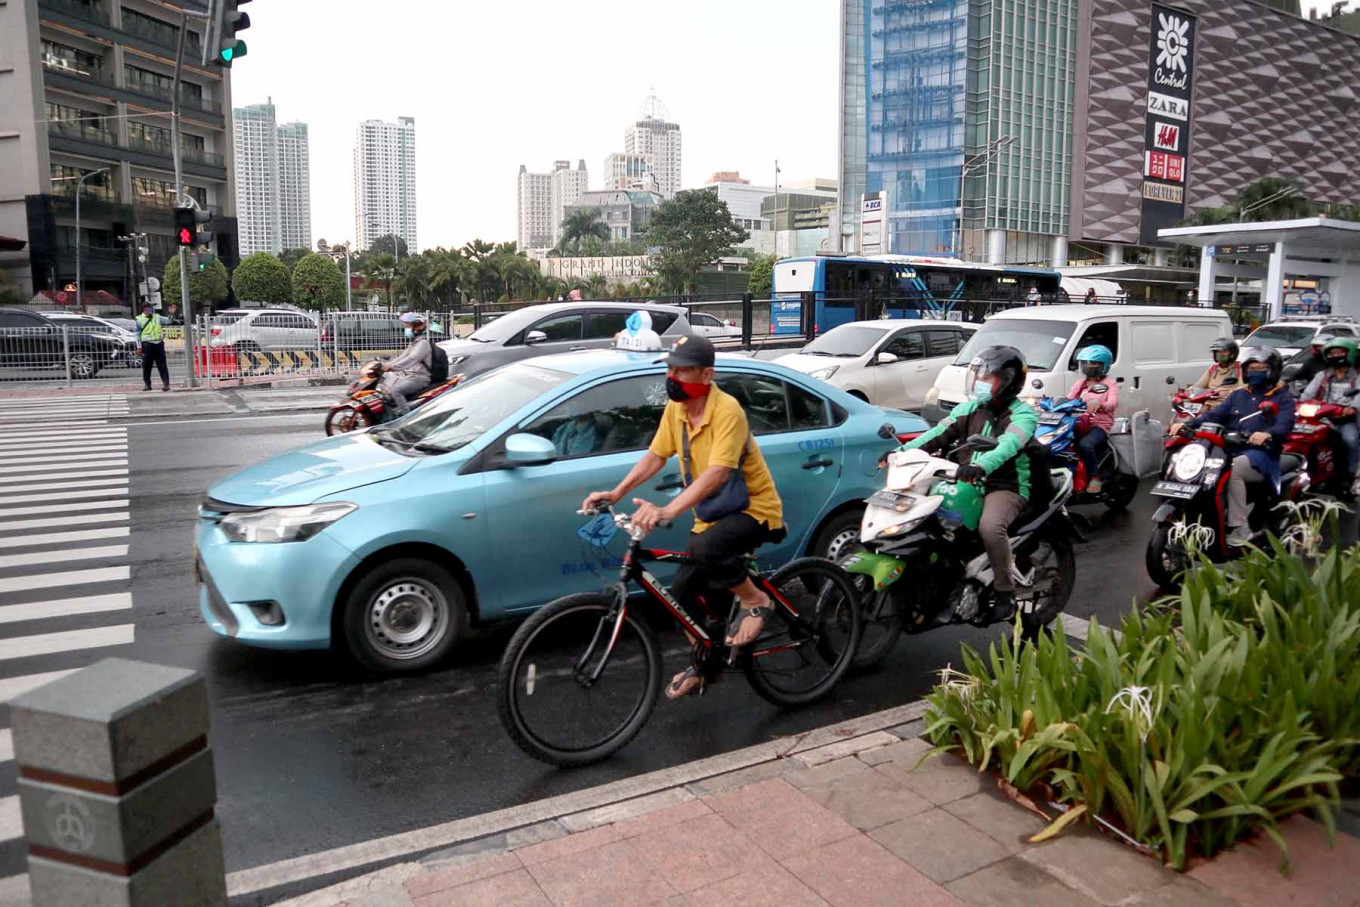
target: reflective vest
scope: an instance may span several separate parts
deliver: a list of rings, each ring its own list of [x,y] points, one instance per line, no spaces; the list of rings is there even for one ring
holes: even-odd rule
[[[144,314],[138,316],[136,320],[138,325],[138,341],[153,342],[163,342],[164,336],[163,328],[159,317],[154,315],[149,316]]]

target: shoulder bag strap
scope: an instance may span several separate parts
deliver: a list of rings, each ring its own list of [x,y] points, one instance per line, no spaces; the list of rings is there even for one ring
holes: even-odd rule
[[[692,481],[686,474],[692,474],[692,469],[690,465],[690,449],[688,427],[688,419],[686,415],[682,424],[682,447],[681,466],[682,480],[687,487]],[[743,451],[739,459],[738,470],[741,470],[747,457],[751,441],[751,436],[749,432],[743,447]]]

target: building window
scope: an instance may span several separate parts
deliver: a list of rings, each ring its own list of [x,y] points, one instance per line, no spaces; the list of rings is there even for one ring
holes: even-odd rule
[[[74,198],[81,177],[98,168],[84,168],[55,164],[50,167],[53,195]],[[88,178],[81,187],[83,197],[110,202],[116,201],[116,195],[113,188],[111,174],[107,172]]]
[[[102,65],[102,58],[98,55],[43,39],[41,43],[44,66],[50,69],[82,75],[99,77]]]

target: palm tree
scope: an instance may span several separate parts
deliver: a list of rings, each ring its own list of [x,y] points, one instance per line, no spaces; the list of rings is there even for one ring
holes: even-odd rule
[[[579,249],[582,242],[588,238],[593,238],[601,242],[609,241],[611,235],[609,227],[603,219],[599,208],[583,208],[572,212],[563,219],[561,226],[562,234],[558,249]]]
[[[484,241],[480,239],[474,239],[463,247],[462,252],[465,257],[472,261],[480,262],[491,256],[496,250],[495,244]]]
[[[450,311],[459,307],[461,293],[459,288],[466,283],[471,283],[467,279],[471,265],[460,253],[447,251],[441,248],[436,251],[434,260],[431,265],[430,282],[431,289],[447,302]]]

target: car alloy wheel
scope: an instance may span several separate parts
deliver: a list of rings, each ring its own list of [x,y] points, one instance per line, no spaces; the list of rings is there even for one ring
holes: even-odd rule
[[[98,369],[94,356],[89,353],[74,353],[69,356],[71,376],[78,379],[86,379],[93,378]]]
[[[436,647],[450,630],[449,605],[442,591],[424,579],[406,578],[391,583],[378,591],[369,604],[365,629],[367,641],[374,651],[383,657],[401,661],[419,658]]]

